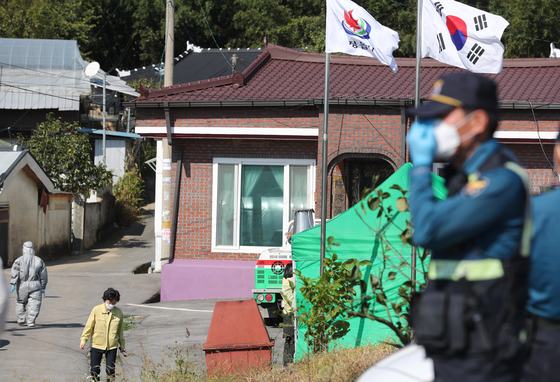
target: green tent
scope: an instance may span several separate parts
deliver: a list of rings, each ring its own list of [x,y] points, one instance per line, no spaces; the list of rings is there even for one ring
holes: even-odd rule
[[[382,201],[384,207],[392,206],[393,214],[393,223],[388,223],[387,217],[378,217],[377,211],[371,211],[367,204],[368,198],[341,214],[328,221],[326,228],[326,237],[334,237],[334,244],[326,250],[326,257],[336,253],[339,260],[354,259],[369,260],[374,264],[361,268],[365,281],[369,280],[370,273],[378,277],[383,264],[383,250],[385,246],[381,247],[380,241],[372,230],[382,232],[387,241],[410,263],[411,249],[410,245],[403,245],[400,235],[406,227],[406,221],[410,219],[410,212],[399,213],[396,207],[396,200],[403,195],[399,190],[390,188],[395,184],[405,191],[409,191],[409,173],[412,167],[411,163],[406,163],[369,195],[375,197],[377,189],[392,195]],[[296,269],[302,272],[305,277],[314,278],[319,277],[320,241],[321,226],[317,225],[292,237],[292,258]],[[350,333],[335,342],[334,346],[351,347],[384,341],[392,337],[394,342],[397,338],[388,327],[380,323],[367,319],[355,317],[350,319]],[[397,288],[408,279],[398,271],[394,280],[383,280],[388,299],[397,298]],[[296,360],[307,354],[308,345],[305,339],[306,328],[299,324],[296,351]],[[446,194],[443,178],[433,174],[432,187],[437,198],[444,199]],[[387,275],[391,262],[397,266],[403,261],[394,253],[388,251],[385,256],[388,260],[385,275]],[[386,316],[385,308],[376,303],[375,312]],[[304,304],[301,294],[296,292],[296,305]],[[401,270],[410,276],[410,267]],[[395,314],[390,310],[393,320],[397,320]]]

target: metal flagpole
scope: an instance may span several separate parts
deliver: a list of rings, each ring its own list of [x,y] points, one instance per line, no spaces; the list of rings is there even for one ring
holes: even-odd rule
[[[418,107],[420,104],[420,79],[421,57],[422,59],[421,49],[422,29],[421,31],[422,14],[423,0],[418,0],[417,5],[417,23],[416,46],[416,66],[415,89],[415,107]]]
[[[321,198],[321,233],[320,256],[320,273],[322,276],[324,269],[323,262],[324,264],[326,241],[326,225],[327,203],[327,168],[328,134],[327,136],[328,128],[329,100],[330,61],[330,53],[326,53],[325,60],[325,85],[324,108],[323,140],[322,149],[322,175]]]
[[[422,54],[421,50],[422,28],[422,14],[423,0],[418,0],[417,5],[417,24],[416,47],[416,65],[415,88],[415,107],[418,107],[420,104],[420,78],[421,62]],[[411,255],[411,277],[412,291],[416,291],[416,260],[417,258],[416,249],[413,245]]]

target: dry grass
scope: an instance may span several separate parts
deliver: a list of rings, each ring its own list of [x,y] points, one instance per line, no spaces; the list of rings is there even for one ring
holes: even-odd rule
[[[176,346],[163,352],[160,360],[155,361],[144,353],[139,371],[123,359],[117,365],[117,382],[124,382],[256,382],[303,382],[328,381],[339,382],[354,381],[370,366],[396,349],[389,345],[364,346],[355,348],[345,349],[340,348],[329,353],[315,354],[310,356],[286,367],[278,366],[268,370],[256,369],[242,370],[235,373],[226,371],[217,373],[212,376],[208,376],[204,362],[194,360],[186,347]]]
[[[375,345],[348,349],[341,349],[328,353],[314,355],[289,366],[263,371],[241,372],[234,375],[218,375],[214,377],[207,377],[200,380],[206,382],[232,382],[236,381],[253,382],[283,382],[334,381],[338,382],[353,381],[357,379],[367,368],[380,359],[394,351],[394,347],[387,345]]]

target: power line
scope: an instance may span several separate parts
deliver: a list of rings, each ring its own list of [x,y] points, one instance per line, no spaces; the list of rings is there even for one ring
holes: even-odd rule
[[[221,53],[223,57],[231,68],[233,69],[233,67],[232,66],[223,53],[215,38],[210,26],[204,10],[201,3],[200,4],[200,0],[198,0],[199,5],[202,12],[207,26],[214,41],[216,45],[220,50]]]

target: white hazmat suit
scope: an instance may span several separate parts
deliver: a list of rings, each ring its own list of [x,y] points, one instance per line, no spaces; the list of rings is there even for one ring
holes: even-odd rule
[[[8,311],[9,294],[6,282],[6,278],[4,277],[3,268],[3,263],[0,258],[0,335],[4,331],[5,325],[5,320],[7,309]]]
[[[23,255],[14,261],[11,271],[11,285],[15,286],[17,292],[16,305],[16,312],[18,324],[34,327],[36,318],[39,314],[42,298],[42,289],[46,288],[48,277],[46,267],[42,259],[36,256],[33,243],[28,241],[23,244]]]

